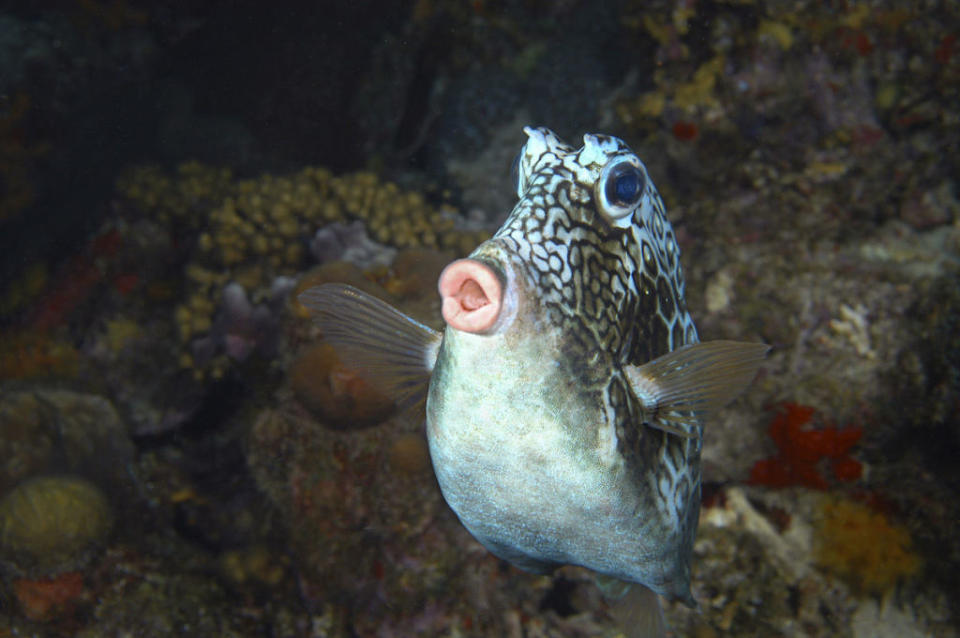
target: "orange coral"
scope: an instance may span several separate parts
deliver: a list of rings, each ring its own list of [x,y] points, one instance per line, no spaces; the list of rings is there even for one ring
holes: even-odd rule
[[[699,129],[696,123],[688,121],[681,120],[674,123],[671,129],[673,136],[680,141],[693,141],[699,136]]]
[[[862,436],[862,428],[854,426],[840,428],[830,425],[820,428],[812,428],[808,426],[814,414],[814,408],[793,403],[784,403],[776,417],[771,422],[769,433],[778,448],[778,453],[772,457],[758,461],[751,470],[749,483],[774,487],[784,487],[797,485],[826,491],[830,484],[821,472],[821,461],[828,459],[835,480],[852,482],[862,475],[861,463],[851,456],[850,452]]]
[[[94,290],[104,279],[111,262],[117,255],[122,244],[122,237],[119,231],[112,228],[108,229],[93,237],[87,245],[61,268],[52,284],[42,295],[27,321],[31,328],[40,333],[47,331],[63,323],[80,304],[87,300]],[[129,283],[122,280],[113,282],[115,286]],[[130,276],[130,273],[121,273],[120,277]],[[132,285],[137,283],[135,279]]]
[[[63,325],[77,307],[86,302],[104,280],[122,245],[122,235],[115,228],[109,228],[95,236],[75,255],[62,266],[46,286],[47,276],[43,276],[40,284],[27,286],[10,305],[19,310],[20,306],[29,305],[21,320],[24,327],[8,331],[0,342],[0,378],[23,378],[57,374],[74,375],[80,358],[72,344],[58,340],[54,335],[58,327]],[[134,273],[120,273],[110,281],[120,293],[130,292],[140,281]]]
[[[815,531],[815,560],[827,571],[833,573],[849,584],[857,592],[863,594],[882,594],[901,580],[914,574],[920,569],[920,560],[913,550],[910,536],[907,530],[891,522],[888,518],[864,505],[845,499],[827,498],[821,505]]]
[[[19,579],[14,582],[14,592],[24,616],[35,621],[47,621],[72,615],[77,604],[88,597],[81,572],[68,572],[50,579],[33,580]]]

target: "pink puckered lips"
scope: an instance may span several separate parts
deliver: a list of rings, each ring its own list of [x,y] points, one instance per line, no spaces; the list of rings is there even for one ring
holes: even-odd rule
[[[460,259],[449,264],[442,272],[437,286],[442,299],[442,315],[445,322],[451,327],[461,331],[478,334],[489,332],[496,323],[503,306],[503,290],[500,280],[490,267],[476,260],[470,259]]]

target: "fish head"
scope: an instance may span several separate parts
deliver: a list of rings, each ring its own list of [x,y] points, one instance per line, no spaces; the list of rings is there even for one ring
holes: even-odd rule
[[[684,285],[675,235],[666,217],[663,202],[643,163],[620,138],[586,134],[579,149],[566,144],[548,129],[526,127],[527,140],[516,162],[516,189],[519,200],[499,231],[466,258],[449,264],[438,281],[444,317],[449,329],[485,336],[518,330],[534,335],[557,329],[590,352],[604,352],[621,361],[646,361],[696,339],[696,332],[683,304]]]

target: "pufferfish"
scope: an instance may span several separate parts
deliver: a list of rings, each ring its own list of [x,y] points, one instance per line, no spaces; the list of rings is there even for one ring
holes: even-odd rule
[[[702,434],[710,415],[749,385],[769,347],[764,344],[715,341],[699,343],[696,328],[686,308],[678,245],[662,201],[641,160],[617,137],[586,134],[579,149],[566,144],[547,128],[529,128],[516,168],[518,202],[501,228],[466,257],[445,267],[438,283],[445,329],[440,334],[375,298],[347,285],[327,284],[306,290],[299,297],[344,359],[375,378],[402,403],[425,405],[427,435],[432,462],[443,496],[469,532],[493,554],[525,570],[543,574],[568,563],[586,567],[611,580],[634,584],[641,610],[633,612],[646,635],[664,634],[657,594],[695,606],[690,587],[690,562],[700,508]]]

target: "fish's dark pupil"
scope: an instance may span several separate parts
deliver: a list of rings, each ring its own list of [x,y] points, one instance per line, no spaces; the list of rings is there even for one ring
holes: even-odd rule
[[[638,190],[639,181],[636,175],[626,175],[619,177],[616,181],[616,193],[620,201],[631,201],[635,196]]]
[[[622,205],[634,205],[639,199],[643,188],[642,175],[637,168],[629,164],[625,164],[611,172],[607,185],[607,197],[610,202]]]

